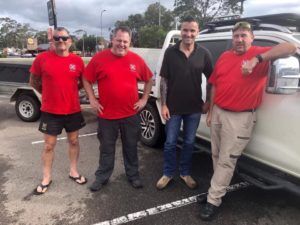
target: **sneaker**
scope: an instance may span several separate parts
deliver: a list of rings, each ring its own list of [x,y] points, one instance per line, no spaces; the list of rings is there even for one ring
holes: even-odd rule
[[[204,205],[204,206],[200,213],[200,218],[204,221],[209,221],[213,220],[213,219],[215,216],[218,210],[218,207],[208,202]]]
[[[169,177],[165,175],[163,175],[158,181],[156,185],[157,189],[161,189],[160,190],[165,188],[169,183],[172,179],[172,177]]]
[[[189,175],[184,176],[180,175],[180,177],[190,189],[195,189],[198,185],[196,181]]]

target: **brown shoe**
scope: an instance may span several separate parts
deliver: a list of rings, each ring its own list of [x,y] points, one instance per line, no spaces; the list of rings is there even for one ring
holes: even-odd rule
[[[165,175],[163,175],[158,181],[156,185],[157,189],[161,189],[160,190],[165,188],[169,183],[172,179],[172,177],[169,177]]]
[[[196,181],[189,175],[184,176],[180,175],[180,177],[190,189],[195,189],[198,185]]]

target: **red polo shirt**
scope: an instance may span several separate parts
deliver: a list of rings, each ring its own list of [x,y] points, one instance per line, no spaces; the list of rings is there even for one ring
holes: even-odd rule
[[[252,73],[248,75],[242,75],[242,64],[244,60],[249,60],[259,54],[267,51],[272,47],[262,47],[252,46],[245,54],[239,55],[235,54],[232,50],[224,52],[217,61],[214,71],[210,77],[209,82],[215,86],[215,92],[214,103],[218,105],[219,107],[233,111],[241,111],[251,109],[256,109],[261,104],[263,91],[266,83],[269,65],[268,61],[257,64]]]
[[[81,111],[80,106],[78,90],[78,82],[84,70],[84,63],[80,57],[70,53],[68,57],[63,57],[58,55],[54,52],[50,51],[46,51],[38,55],[31,66],[30,71],[33,75],[41,77],[42,81],[42,100],[41,111],[56,114],[70,114],[75,113]]]

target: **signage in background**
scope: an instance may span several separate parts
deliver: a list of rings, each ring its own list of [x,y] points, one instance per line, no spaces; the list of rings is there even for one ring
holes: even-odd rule
[[[57,28],[56,10],[55,9],[55,0],[49,0],[47,3],[48,14],[49,24],[50,26],[54,26],[54,28]]]
[[[27,41],[27,50],[32,51],[38,50],[37,49],[38,45],[37,38],[28,38]]]

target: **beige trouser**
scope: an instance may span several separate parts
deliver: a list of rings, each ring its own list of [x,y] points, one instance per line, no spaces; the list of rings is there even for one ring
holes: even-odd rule
[[[246,146],[250,139],[252,131],[256,121],[256,112],[233,112],[224,110],[215,105],[214,105],[212,113],[211,130],[211,144],[213,164],[214,173],[212,178],[210,187],[208,193],[207,201],[215,206],[219,206],[222,202],[222,198],[226,193],[226,189],[230,183],[234,172],[237,160]]]

